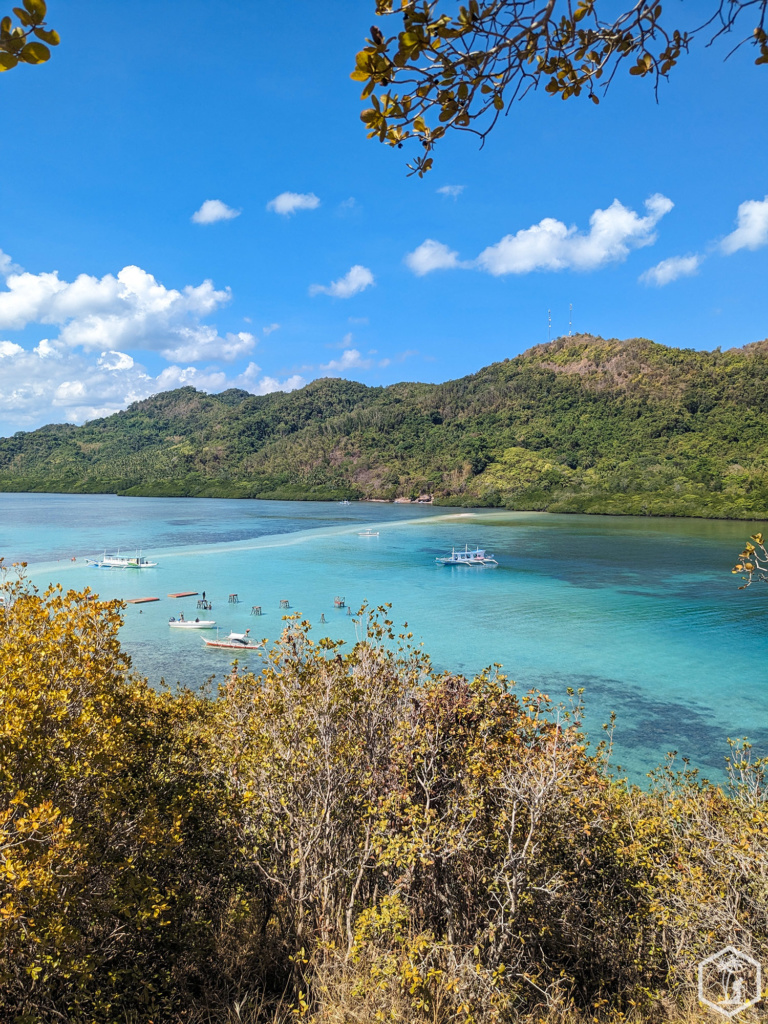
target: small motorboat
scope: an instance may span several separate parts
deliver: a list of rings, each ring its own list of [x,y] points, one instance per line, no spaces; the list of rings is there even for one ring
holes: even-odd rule
[[[374,531],[369,529],[358,533],[358,536],[367,538],[378,537],[380,532]]]
[[[257,642],[249,635],[251,630],[246,630],[245,633],[230,632],[227,636],[220,638],[217,633],[216,640],[203,638],[203,643],[208,647],[231,650],[248,650],[255,651],[262,650],[265,645],[265,641]]]
[[[215,620],[188,619],[171,617],[169,620],[169,625],[171,628],[192,629],[208,629],[215,628],[216,624]]]

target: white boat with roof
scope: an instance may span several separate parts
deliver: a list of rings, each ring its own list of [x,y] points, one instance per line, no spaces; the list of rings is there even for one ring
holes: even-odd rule
[[[492,554],[488,553],[483,549],[477,548],[472,552],[466,544],[464,551],[453,549],[450,556],[437,557],[435,560],[437,564],[446,565],[479,566],[499,565],[497,561]]]
[[[216,620],[201,620],[199,617],[194,619],[185,619],[182,614],[178,619],[172,616],[169,620],[169,625],[171,628],[188,629],[211,629],[216,627]]]
[[[144,557],[139,551],[134,557],[121,556],[119,549],[117,555],[107,556],[106,550],[101,559],[94,559],[86,558],[85,561],[89,566],[99,568],[136,568],[140,569],[145,568],[155,567],[159,564]]]
[[[243,633],[231,632],[225,637],[219,637],[218,632],[216,639],[210,639],[202,638],[204,643],[207,647],[232,650],[246,650],[255,651],[262,650],[265,645],[265,641],[256,642],[250,635],[249,629]]]

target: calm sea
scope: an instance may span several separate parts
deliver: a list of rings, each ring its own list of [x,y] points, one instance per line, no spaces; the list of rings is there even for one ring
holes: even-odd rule
[[[229,655],[204,648],[199,634],[169,630],[169,615],[195,616],[197,598],[169,600],[169,592],[206,590],[217,623],[225,630],[250,628],[256,636],[277,639],[283,626],[281,599],[312,622],[317,638],[327,634],[353,644],[356,632],[352,618],[333,604],[339,596],[355,611],[364,600],[374,605],[391,602],[396,623],[407,622],[437,667],[470,674],[498,661],[520,688],[538,687],[557,699],[570,687],[585,687],[590,735],[597,738],[611,711],[617,712],[616,761],[637,781],[672,749],[689,758],[709,777],[719,777],[727,738],[749,735],[758,750],[768,750],[768,586],[739,591],[729,571],[746,538],[762,524],[453,510],[410,505],[125,498],[110,496],[0,494],[0,556],[29,562],[32,579],[40,587],[54,581],[78,589],[88,586],[105,598],[160,597],[159,603],[127,606],[121,638],[137,670],[151,679],[197,683],[226,671]],[[139,549],[159,562],[158,568],[133,572],[87,569],[82,558],[118,550],[131,555]],[[435,565],[434,556],[466,543],[495,552],[499,568],[446,568]],[[379,532],[377,537],[358,536],[367,527]],[[263,607],[262,617],[250,616],[253,604]]]

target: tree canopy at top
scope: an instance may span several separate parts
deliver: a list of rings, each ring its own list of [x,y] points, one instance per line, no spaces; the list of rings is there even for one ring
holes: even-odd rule
[[[467,7],[450,0],[376,0],[376,15],[402,18],[402,26],[388,35],[389,24],[372,26],[368,44],[358,53],[352,79],[364,83],[362,97],[373,104],[360,114],[370,137],[399,148],[407,139],[418,139],[424,150],[408,167],[421,176],[432,167],[434,144],[451,129],[474,132],[483,141],[512,102],[543,83],[547,93],[565,99],[583,94],[599,104],[598,88],[606,88],[621,66],[627,66],[631,75],[652,80],[655,86],[672,71],[695,38],[703,36],[709,42],[732,32],[747,31],[735,44],[734,50],[749,40],[757,49],[756,64],[768,64],[767,0],[712,0],[695,12],[705,19],[688,31],[674,27],[661,4],[641,0],[619,11],[602,0],[490,0],[487,4],[469,0]]]
[[[0,72],[10,70],[20,63],[39,64],[47,62],[51,55],[49,47],[58,45],[61,39],[56,31],[44,28],[47,11],[45,0],[23,0],[23,7],[13,7],[13,16],[7,15],[0,19]],[[14,25],[14,19],[19,23]]]

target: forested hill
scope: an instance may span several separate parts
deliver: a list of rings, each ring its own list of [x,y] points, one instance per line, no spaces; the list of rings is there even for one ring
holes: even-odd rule
[[[236,389],[209,396],[188,386],[135,403],[123,412],[81,426],[53,425],[0,440],[0,489],[275,498],[388,498],[432,495],[437,503],[551,511],[768,518],[768,341],[720,353],[668,348],[640,338],[621,342],[581,335],[542,345],[466,377],[438,385],[407,383],[375,388],[339,379],[321,379],[296,392],[256,396]]]

